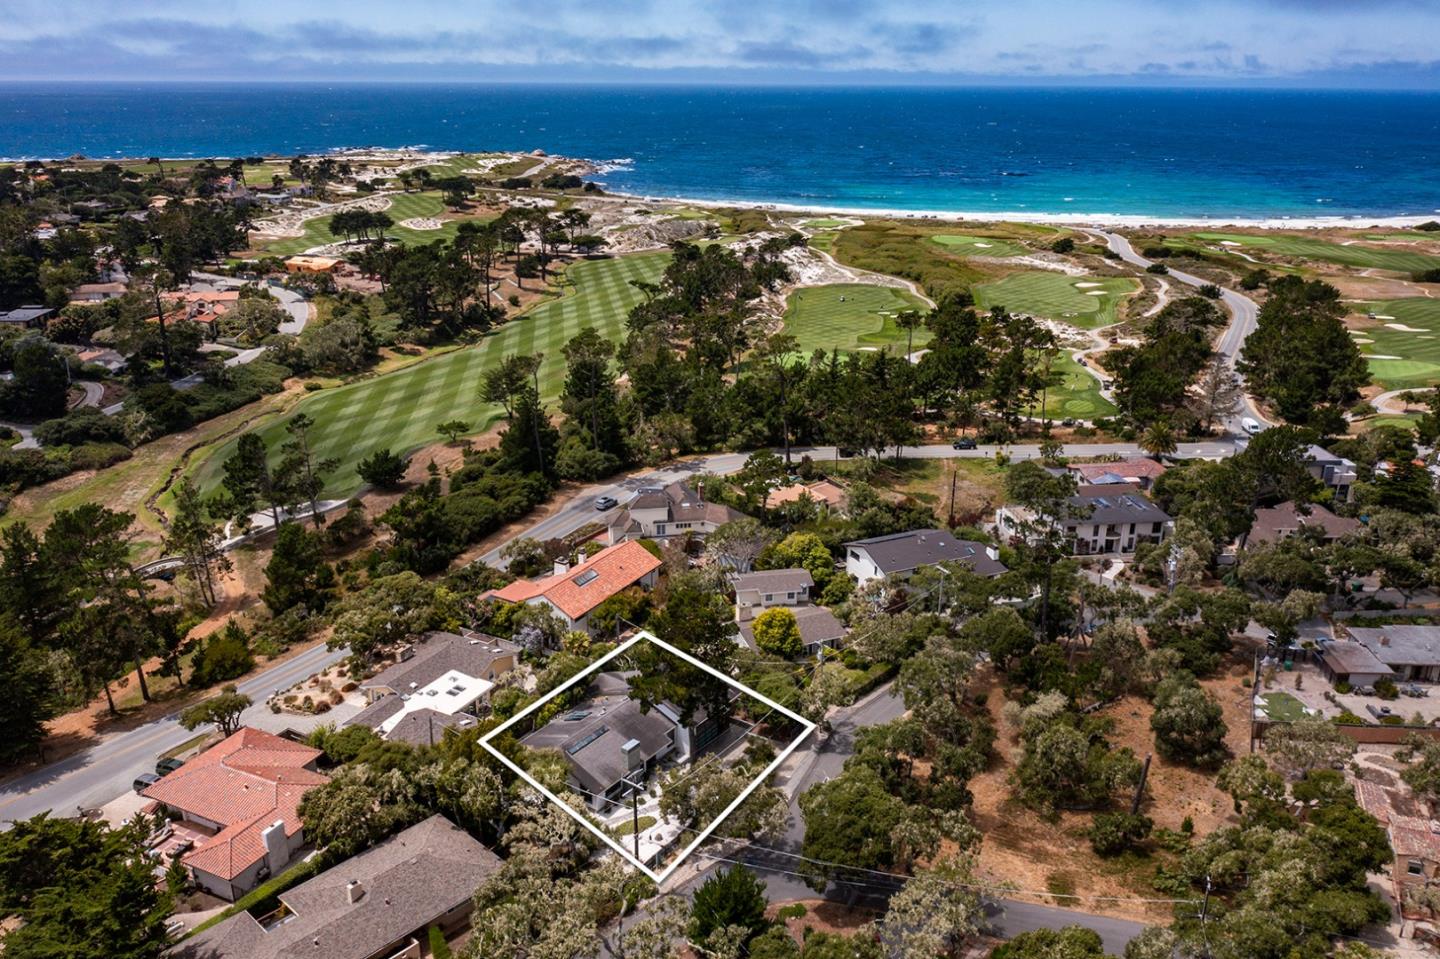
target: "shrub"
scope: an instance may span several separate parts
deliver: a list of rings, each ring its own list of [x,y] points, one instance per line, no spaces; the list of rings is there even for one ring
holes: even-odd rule
[[[377,451],[370,456],[363,459],[357,464],[357,473],[364,481],[382,489],[392,490],[398,488],[403,480],[409,462],[400,455],[393,453],[388,447]]]
[[[1337,694],[1349,694],[1353,688],[1349,682],[1342,680],[1334,683],[1334,689]]]
[[[207,641],[203,641],[192,662],[192,672],[189,683],[197,687],[203,687],[242,676],[255,666],[255,662],[249,647],[248,636],[238,622],[232,619],[221,633],[213,636]]]
[[[1159,275],[1165,275],[1169,273],[1168,267],[1162,263],[1153,263],[1146,268],[1147,273]]]
[[[1412,276],[1413,281],[1423,283],[1440,283],[1440,268],[1434,268],[1428,270],[1416,272]]]
[[[72,470],[99,470],[130,458],[132,454],[128,447],[119,443],[106,442],[104,443],[87,443],[72,450],[70,456],[70,466]]]
[[[1383,700],[1392,701],[1398,698],[1399,694],[1398,688],[1394,682],[1388,678],[1384,678],[1377,681],[1374,685],[1376,695]]]
[[[452,959],[453,954],[441,930],[436,926],[430,926],[427,933],[430,956],[434,959]]]
[[[1220,299],[1222,291],[1218,285],[1211,283],[1206,283],[1201,286],[1198,291],[1201,296],[1210,299]]]
[[[1114,856],[1131,848],[1148,837],[1153,827],[1152,819],[1143,815],[1117,812],[1097,814],[1088,834],[1094,851],[1101,856]]]
[[[1054,242],[1051,247],[1052,251],[1058,254],[1067,254],[1072,252],[1075,248],[1075,243],[1073,239],[1069,237],[1062,237]]]
[[[125,438],[124,431],[118,419],[107,415],[93,407],[80,407],[61,417],[44,421],[35,428],[35,437],[40,444],[47,447],[64,446],[78,446],[90,442],[121,443]]]

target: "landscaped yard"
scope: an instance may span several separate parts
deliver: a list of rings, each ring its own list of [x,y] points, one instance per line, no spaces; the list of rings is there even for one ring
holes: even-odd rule
[[[995,282],[976,285],[973,290],[977,306],[984,310],[999,306],[1013,313],[1023,313],[1064,322],[1083,329],[1097,329],[1117,322],[1117,307],[1126,296],[1138,291],[1139,285],[1130,278],[1084,276],[1076,277],[1054,272],[1034,271],[1013,274]]]
[[[1198,232],[1188,236],[1212,246],[1247,249],[1310,260],[1362,268],[1372,268],[1409,273],[1440,267],[1440,256],[1391,247],[1368,246],[1357,243],[1342,244],[1314,238],[1280,234],[1255,235],[1212,232]]]
[[[437,192],[392,193],[390,207],[385,211],[397,225],[386,230],[387,236],[408,244],[424,244],[453,237],[462,219],[446,220],[438,230],[418,230],[398,225],[406,220],[421,218],[439,218],[448,212]],[[335,242],[343,238],[332,235],[329,229],[330,215],[305,220],[303,236],[287,237],[262,244],[263,253],[281,256],[294,255],[315,247]]]
[[[1440,300],[1421,297],[1354,304],[1356,312],[1375,314],[1365,328],[1354,331],[1355,339],[1368,361],[1374,381],[1386,389],[1408,389],[1434,385],[1440,378]]]
[[[1028,251],[1021,245],[1001,239],[966,235],[943,234],[931,237],[932,241],[953,252],[974,256],[1002,257],[1011,257],[1023,255]]]
[[[355,464],[376,450],[384,447],[407,452],[437,440],[436,424],[447,419],[466,419],[475,433],[485,430],[501,416],[500,408],[478,399],[483,375],[506,355],[544,352],[539,378],[542,396],[549,401],[558,397],[564,378],[563,345],[582,329],[591,325],[608,338],[620,340],[628,312],[642,297],[631,280],[658,281],[669,254],[649,253],[607,260],[583,261],[570,266],[566,273],[567,293],[509,321],[474,347],[458,350],[393,373],[314,394],[296,405],[316,421],[311,437],[316,458],[334,457],[341,464],[328,478],[326,496],[350,493],[360,485]],[[234,440],[197,457],[197,481],[207,493],[217,488],[225,458],[232,452]],[[285,436],[283,420],[276,418],[257,429],[277,459]]]
[[[1295,722],[1308,715],[1306,708],[1300,700],[1288,693],[1281,691],[1280,692],[1262,693],[1259,698],[1262,702],[1264,710],[1269,718],[1283,722]]]
[[[900,354],[906,350],[908,333],[895,324],[895,315],[908,310],[926,312],[929,308],[910,292],[901,289],[861,284],[834,284],[797,289],[789,297],[784,321],[785,331],[796,338],[801,353],[807,356],[816,349],[849,352],[862,349],[879,349],[894,347]],[[923,327],[914,329],[913,345],[918,349],[930,339],[930,332]]]

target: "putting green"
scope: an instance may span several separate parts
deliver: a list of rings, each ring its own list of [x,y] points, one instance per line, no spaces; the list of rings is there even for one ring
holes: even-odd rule
[[[995,238],[965,235],[944,234],[932,236],[931,240],[950,251],[970,256],[984,256],[1002,258],[1019,256],[1029,252],[1024,246],[1008,241]]]
[[[449,419],[468,420],[474,433],[485,430],[501,416],[500,408],[478,398],[484,374],[506,355],[544,353],[539,375],[541,396],[554,401],[563,387],[565,363],[561,348],[582,329],[590,326],[616,342],[624,336],[627,313],[643,297],[631,281],[658,282],[670,254],[648,253],[614,259],[576,262],[566,270],[567,295],[541,304],[501,326],[478,344],[391,373],[313,394],[297,404],[291,414],[304,411],[316,422],[311,437],[316,458],[335,458],[340,464],[327,481],[326,495],[335,496],[352,492],[361,484],[355,469],[358,462],[381,447],[404,453],[437,441],[436,424]],[[196,481],[207,494],[217,489],[225,460],[233,451],[234,439],[197,458]],[[275,419],[257,428],[277,460],[284,437],[284,420]]]
[[[1357,243],[1342,244],[1314,238],[1280,234],[1272,235],[1257,235],[1208,232],[1199,232],[1188,235],[1193,239],[1224,247],[1258,250],[1279,255],[1362,268],[1380,269],[1405,273],[1411,273],[1440,267],[1440,256],[1392,248],[1368,246]]]
[[[1372,313],[1376,316],[1364,329],[1354,331],[1362,353],[1367,357],[1373,378],[1385,389],[1407,389],[1440,384],[1440,300],[1416,297],[1404,299],[1352,304],[1352,308],[1361,313]]]
[[[1117,415],[1118,409],[1101,395],[1098,381],[1075,362],[1069,353],[1061,352],[1055,355],[1052,361],[1052,381],[1046,394],[1043,409],[1051,417],[1057,419],[1071,418],[1089,420]],[[1040,415],[1039,408],[1030,410],[1031,415]]]
[[[1083,276],[1076,277],[1054,272],[1035,271],[1012,274],[998,281],[975,286],[972,291],[978,307],[985,310],[998,306],[1012,312],[1034,315],[1064,322],[1083,329],[1097,329],[1117,322],[1117,309],[1122,300],[1139,289],[1138,283],[1130,278]]]
[[[897,352],[904,352],[909,334],[895,323],[896,314],[909,310],[925,313],[929,307],[908,290],[861,284],[832,284],[796,289],[788,299],[784,322],[784,330],[797,339],[800,353],[807,356],[816,350],[851,352],[858,350],[897,347]],[[930,340],[930,332],[922,326],[914,329],[913,344],[917,349]]]

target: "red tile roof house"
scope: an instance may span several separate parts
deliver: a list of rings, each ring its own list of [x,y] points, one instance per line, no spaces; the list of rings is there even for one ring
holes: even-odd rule
[[[164,805],[171,813],[209,837],[181,858],[198,887],[232,901],[284,868],[303,845],[303,826],[298,813],[299,802],[307,790],[330,781],[314,768],[321,751],[247,726],[145,789],[143,795]]]
[[[1391,872],[1394,897],[1404,918],[1410,920],[1430,920],[1436,918],[1427,903],[1426,891],[1440,880],[1440,824],[1428,818],[1414,797],[1404,791],[1391,789],[1363,780],[1355,782],[1357,803],[1386,829],[1394,856]]]
[[[601,603],[630,586],[654,587],[662,562],[637,541],[626,541],[606,548],[573,568],[557,562],[554,575],[536,580],[518,580],[498,590],[492,590],[481,596],[509,602],[547,605],[573,630],[590,632],[588,616]]]
[[[1111,485],[1121,483],[1137,485],[1141,490],[1147,490],[1167,469],[1162,463],[1150,458],[1136,457],[1116,461],[1085,464],[1070,464],[1067,468],[1076,475],[1081,485]]]

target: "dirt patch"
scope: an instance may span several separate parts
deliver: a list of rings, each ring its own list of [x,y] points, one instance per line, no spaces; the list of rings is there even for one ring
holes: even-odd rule
[[[1092,852],[1086,834],[1094,816],[1087,812],[1063,812],[1051,822],[1013,800],[1008,779],[1021,752],[1015,731],[1003,718],[1004,693],[997,685],[990,689],[986,706],[999,733],[996,748],[999,759],[969,784],[975,798],[973,816],[984,837],[979,858],[982,873],[1026,892],[1021,898],[1137,921],[1162,922],[1172,917],[1169,904],[1099,901],[1088,897],[1159,898],[1151,883],[1156,861],[1133,857],[1103,859]],[[1230,798],[1214,787],[1214,774],[1168,763],[1154,756],[1142,809],[1161,828],[1177,830],[1188,815],[1198,836],[1233,822]],[[1116,747],[1128,746],[1141,758],[1154,752],[1150,703],[1138,697],[1127,697],[1100,713],[1116,721],[1111,741]],[[1222,702],[1229,731],[1227,742],[1238,755],[1246,750],[1248,700],[1238,682],[1241,671],[1202,684]]]
[[[766,916],[773,921],[781,908],[797,904],[806,907],[805,916],[785,920],[786,929],[800,942],[806,929],[832,933],[849,934],[879,917],[874,911],[862,908],[851,907],[821,898],[772,902],[766,910]]]
[[[1422,285],[1399,279],[1350,275],[1328,275],[1323,278],[1326,282],[1339,289],[1343,298],[1349,300],[1389,300],[1429,295]]]

